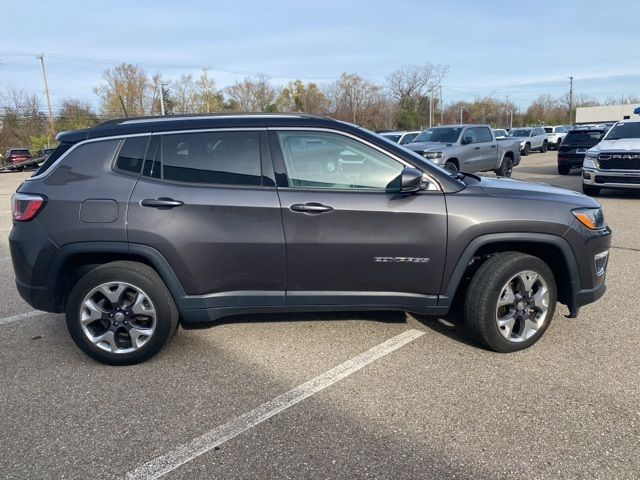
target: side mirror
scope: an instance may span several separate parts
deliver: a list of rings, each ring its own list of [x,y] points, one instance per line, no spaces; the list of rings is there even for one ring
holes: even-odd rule
[[[462,146],[463,145],[467,145],[471,143],[472,143],[472,141],[471,137],[463,137],[461,141]]]
[[[423,172],[417,169],[409,167],[405,167],[402,172],[401,177],[401,193],[414,193],[420,191],[422,188],[422,184]]]

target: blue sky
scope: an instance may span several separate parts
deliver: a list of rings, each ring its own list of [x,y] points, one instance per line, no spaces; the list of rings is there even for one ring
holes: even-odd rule
[[[640,2],[572,1],[385,1],[289,0],[262,2],[252,0],[159,2],[155,1],[60,1],[50,2],[3,2],[0,35],[0,91],[11,86],[42,95],[42,79],[35,53],[44,52],[54,107],[65,97],[81,98],[97,105],[93,91],[104,70],[122,61],[138,63],[150,73],[161,72],[167,80],[189,73],[200,75],[199,65],[208,65],[219,88],[246,76],[241,72],[262,72],[275,76],[273,83],[285,83],[288,78],[313,78],[319,83],[328,83],[343,72],[355,72],[372,81],[382,83],[388,74],[403,64],[437,63],[449,65],[450,71],[443,84],[444,101],[469,100],[481,95],[508,96],[520,106],[526,106],[542,92],[558,96],[567,92],[569,74],[575,77],[575,93],[600,97],[628,95],[640,96],[640,43]]]

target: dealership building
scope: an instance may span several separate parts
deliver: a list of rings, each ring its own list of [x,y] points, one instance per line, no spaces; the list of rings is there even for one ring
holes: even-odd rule
[[[640,119],[640,116],[636,115],[633,113],[636,108],[640,107],[640,104],[623,104],[619,105],[586,107],[578,107],[576,110],[576,124],[599,123],[612,122],[634,118]]]

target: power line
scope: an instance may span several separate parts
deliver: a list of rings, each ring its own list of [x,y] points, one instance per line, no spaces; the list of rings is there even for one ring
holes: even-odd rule
[[[48,57],[80,62],[84,63],[109,64],[134,63],[143,66],[155,68],[186,69],[201,69],[203,65],[189,64],[179,64],[148,62],[124,62],[121,60],[106,58],[90,57],[62,54],[50,52],[45,52]],[[219,72],[252,76],[264,75],[270,78],[279,79],[321,80],[335,80],[340,77],[333,76],[291,75],[276,74],[242,69],[217,65],[219,66],[209,66],[208,69]],[[26,52],[0,52],[0,55],[9,56],[25,57],[34,55]]]

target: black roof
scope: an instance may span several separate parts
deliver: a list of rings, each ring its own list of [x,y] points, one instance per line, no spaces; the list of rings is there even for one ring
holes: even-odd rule
[[[253,113],[235,114],[199,114],[154,116],[116,119],[103,122],[92,128],[59,133],[57,139],[62,142],[73,143],[87,139],[141,133],[214,128],[255,127],[312,127],[339,128],[345,130],[351,130],[357,127],[325,117],[307,114],[294,113],[284,114],[271,113],[267,114]]]

